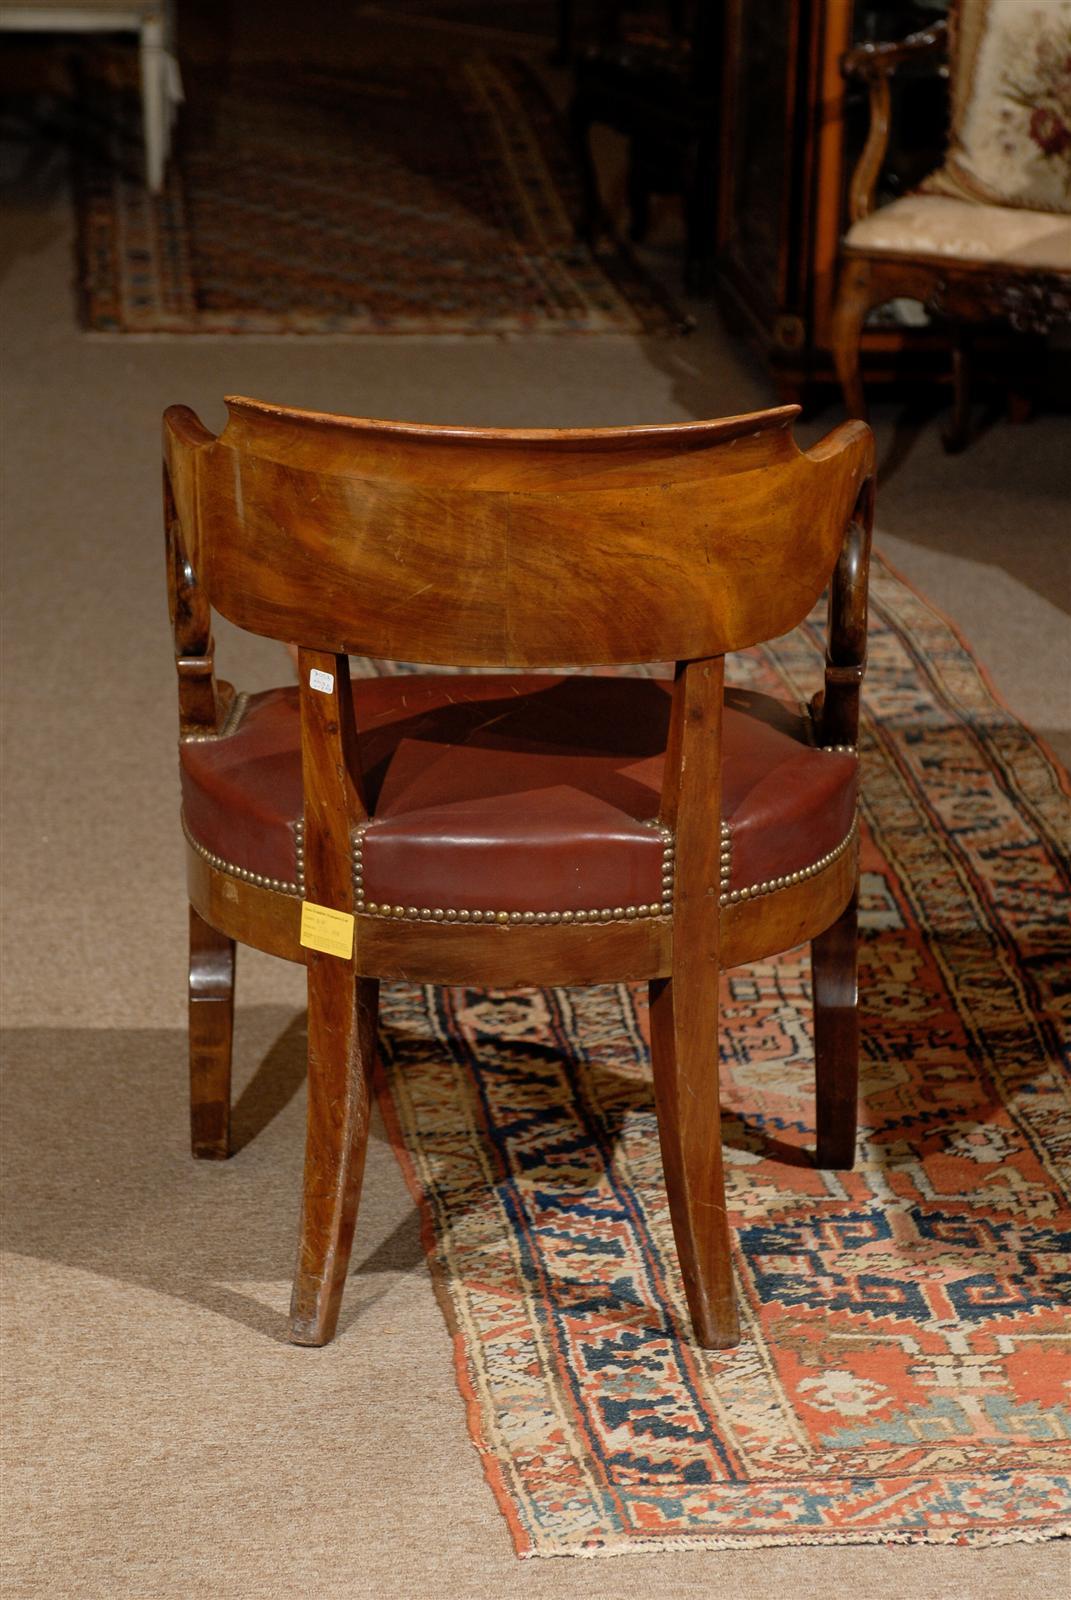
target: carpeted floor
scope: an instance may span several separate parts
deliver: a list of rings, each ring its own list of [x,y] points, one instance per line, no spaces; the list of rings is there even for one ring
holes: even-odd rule
[[[545,992],[387,987],[380,1007],[386,1114],[434,1243],[433,1272],[456,1339],[458,1379],[487,1476],[521,1556],[608,1555],[681,1548],[1035,1539],[1071,1532],[1071,1427],[1060,1420],[1071,1338],[1061,1245],[1071,1214],[1061,1154],[1071,1147],[1071,923],[1071,790],[1030,734],[996,705],[961,641],[924,601],[879,564],[873,572],[862,781],[860,1148],[851,1174],[813,1169],[814,1092],[807,949],[730,973],[722,995],[722,1095],[729,1215],[745,1339],[734,1352],[700,1352],[691,1339],[667,1213],[648,1060],[647,986]],[[821,604],[804,628],[728,662],[733,685],[796,703],[820,680],[826,621]]]
[[[1067,1554],[1059,1545],[684,1552],[622,1562],[518,1562],[471,1446],[410,1197],[377,1124],[340,1338],[321,1353],[292,1349],[280,1340],[292,1266],[302,1131],[301,973],[265,958],[246,957],[239,980],[240,1153],[224,1168],[203,1169],[185,1155],[183,874],[175,815],[173,670],[166,628],[159,514],[159,414],[181,399],[219,426],[221,394],[237,390],[327,409],[452,421],[574,424],[676,419],[745,409],[772,399],[763,376],[702,304],[691,339],[405,341],[328,342],[84,340],[72,315],[73,233],[64,169],[40,142],[16,149],[0,261],[4,349],[4,897],[5,1124],[11,1135],[4,1314],[6,1595],[284,1600],[306,1590],[333,1600],[358,1596],[615,1600],[638,1584],[655,1600],[846,1588],[860,1600],[1032,1600],[1061,1591]],[[960,623],[1011,705],[1069,754],[1066,507],[1071,462],[1066,419],[1045,415],[1025,429],[997,423],[965,458],[944,458],[933,419],[878,400],[880,546]],[[220,628],[220,654],[228,673],[254,689],[278,678],[278,652]],[[277,54],[284,23],[251,4],[229,8],[235,38]],[[836,419],[833,411],[806,424],[807,439]],[[314,5],[299,20],[315,32]]]
[[[604,237],[597,251],[577,238],[581,191],[562,118],[533,65],[520,56],[492,53],[476,39],[455,47],[434,36],[438,49],[379,45],[372,31],[359,61],[343,66],[274,62],[190,64],[185,74],[186,101],[164,190],[157,198],[145,194],[140,168],[140,108],[134,52],[105,47],[86,57],[80,79],[91,140],[79,141],[76,168],[82,309],[91,332],[145,334],[675,334],[685,320],[625,249]]]

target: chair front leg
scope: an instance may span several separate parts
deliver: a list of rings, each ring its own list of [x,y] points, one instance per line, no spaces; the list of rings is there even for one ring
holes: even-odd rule
[[[660,1142],[674,1236],[695,1336],[700,1347],[711,1349],[735,1346],[740,1338],[734,1290],[724,1187],[718,1075],[718,968],[701,973],[682,968],[674,978],[654,980],[650,985],[652,1064]]]
[[[859,1030],[857,971],[858,928],[858,885],[838,919],[811,943],[813,992],[816,1087],[817,1167],[836,1170],[851,1170],[855,1160],[858,1088]]]
[[[843,266],[832,322],[832,342],[835,368],[842,388],[845,407],[849,416],[866,421],[867,409],[860,368],[860,345],[865,318],[875,303],[870,262],[863,258],[848,258]]]
[[[297,1344],[318,1346],[328,1343],[335,1332],[345,1284],[361,1190],[367,1143],[378,1009],[378,980],[355,978],[351,964],[337,957],[308,951],[308,1099],[306,1148],[298,1259],[291,1304],[290,1337]]]
[[[191,1145],[193,1156],[204,1159],[226,1159],[230,1152],[231,1073],[235,964],[235,942],[208,924],[191,905],[189,909],[189,1048]]]

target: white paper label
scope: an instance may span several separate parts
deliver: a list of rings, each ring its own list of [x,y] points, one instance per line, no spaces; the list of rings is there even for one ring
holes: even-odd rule
[[[311,669],[309,677],[310,686],[314,689],[327,694],[333,693],[334,685],[334,676],[330,673],[325,672],[318,669]]]

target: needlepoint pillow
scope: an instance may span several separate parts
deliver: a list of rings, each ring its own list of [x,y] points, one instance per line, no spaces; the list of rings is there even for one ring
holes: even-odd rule
[[[945,165],[923,183],[923,190],[1013,207],[1071,213],[1071,0],[959,0],[950,15],[951,135]]]

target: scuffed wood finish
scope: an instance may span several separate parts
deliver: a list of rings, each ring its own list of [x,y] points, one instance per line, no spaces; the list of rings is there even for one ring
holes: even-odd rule
[[[375,1053],[379,984],[374,980],[354,978],[351,966],[335,957],[310,950],[307,954],[309,1014],[307,1135],[298,1254],[290,1311],[290,1335],[293,1343],[322,1346],[334,1336],[346,1279],[359,1202],[367,1144]]]
[[[395,919],[357,918],[357,969],[374,972],[385,979],[418,983],[461,984],[474,982],[474,972],[489,987],[535,986],[542,987],[644,981],[656,972],[669,971],[670,919],[654,917],[601,925],[476,927],[456,924],[435,925],[433,937],[426,925],[423,937],[413,931],[415,926]]]
[[[190,503],[175,493],[194,565],[216,608],[240,627],[340,654],[363,654],[449,665],[516,667],[691,659],[743,647],[788,630],[820,595],[866,468],[868,443],[846,432],[833,454],[801,453],[791,434],[794,406],[713,423],[583,432],[442,429],[325,417],[231,399],[229,424],[219,440],[191,445],[188,426],[170,441]]]
[[[835,922],[812,941],[812,965],[815,1041],[817,1165],[823,1168],[848,1171],[855,1160],[858,1089],[859,1028],[857,979],[858,893],[854,887],[850,900]]]
[[[642,981],[671,973],[672,918],[646,918],[627,923],[540,927],[443,924],[416,924],[357,915],[355,970],[391,981],[452,984],[470,983],[477,967],[480,982],[491,987]],[[815,876],[767,896],[759,896],[721,908],[720,963],[727,970],[805,943],[835,919],[852,889],[857,853],[849,848]],[[212,866],[188,846],[187,882],[190,901],[206,919],[240,942],[302,965],[307,957],[299,938],[301,900],[242,881]]]
[[[192,1154],[198,1158],[225,1159],[230,1153],[231,1073],[235,964],[235,942],[205,921],[191,905],[189,915],[189,1051]]]
[[[857,877],[858,849],[850,846],[819,873],[799,884],[770,895],[756,897],[730,905],[721,911],[720,960],[723,969],[746,965],[800,945],[815,937],[837,917],[851,893]]]
[[[696,1340],[705,1348],[729,1347],[739,1341],[725,1200],[720,1125],[718,1040],[720,865],[721,763],[724,662],[720,659],[694,661],[678,668],[668,743],[660,820],[674,829],[676,842],[672,929],[671,976],[650,984],[651,1052],[660,1142],[673,1230]]]
[[[301,714],[306,899],[352,913],[354,900],[350,859],[352,829],[367,819],[347,656],[300,649],[298,667]],[[333,685],[328,691],[313,686],[314,680]]]
[[[210,606],[198,582],[186,552],[176,511],[169,474],[165,466],[163,483],[169,611],[171,619],[178,685],[180,735],[202,735],[216,732],[222,724],[234,693],[232,685],[215,679]]]
[[[309,1027],[307,1132],[298,1257],[291,1307],[291,1337],[296,1344],[323,1345],[335,1334],[358,1208],[367,1141],[371,1082],[375,1058],[378,982],[355,977],[354,960],[306,949]],[[306,900],[352,915],[354,906],[350,845],[352,828],[365,819],[348,659],[301,648],[298,663],[301,707]]]
[[[301,900],[243,880],[213,866],[187,842],[186,853],[186,882],[189,901],[206,922],[231,938],[271,955],[304,964],[305,953],[300,944]]]
[[[367,1139],[379,981],[559,984],[647,980],[651,985],[653,1074],[671,1216],[697,1341],[714,1349],[737,1340],[718,1121],[718,970],[814,939],[820,1008],[819,1129],[824,1153],[842,1154],[853,1068],[844,987],[857,856],[853,841],[811,878],[722,906],[720,816],[723,651],[780,633],[800,621],[832,574],[827,680],[817,726],[821,742],[854,743],[865,641],[865,584],[872,506],[873,444],[866,426],[852,421],[803,454],[791,438],[793,407],[719,422],[620,430],[530,431],[447,429],[343,419],[232,400],[228,428],[218,441],[183,407],[165,417],[165,508],[176,654],[199,665],[180,674],[185,733],[220,730],[226,702],[212,675],[209,602],[241,625],[299,645],[305,899],[338,912],[354,913],[352,834],[370,812],[349,685],[348,652],[379,653],[431,663],[504,667],[678,659],[659,822],[674,831],[673,915],[568,925],[462,925],[355,914],[352,955],[327,955],[300,945],[301,899],[228,873],[188,845],[187,869],[198,999],[191,1022],[202,1145],[225,1154],[233,939],[307,965],[309,1005],[309,1099],[299,1247],[290,1332],[296,1343],[324,1344],[335,1331],[355,1225]]]

